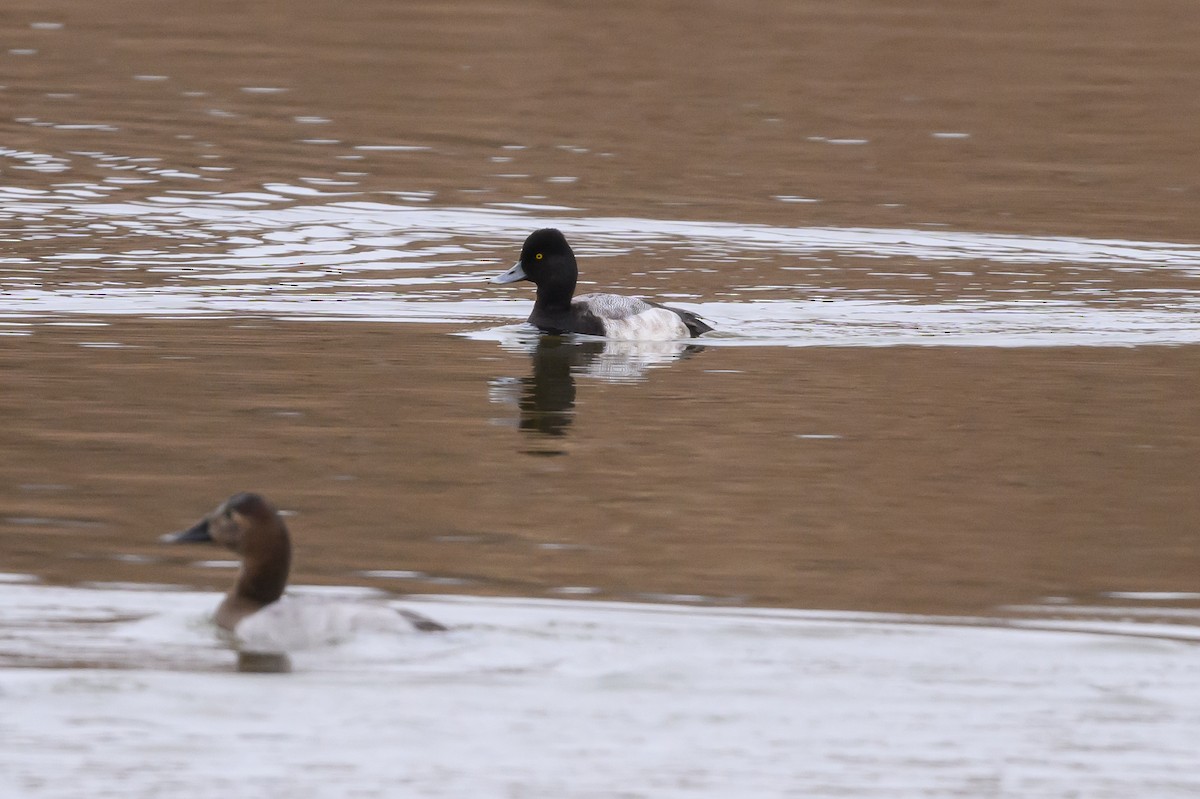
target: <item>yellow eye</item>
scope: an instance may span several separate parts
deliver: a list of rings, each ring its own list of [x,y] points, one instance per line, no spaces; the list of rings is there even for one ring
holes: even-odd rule
[[[542,253],[538,253],[534,256],[537,260],[541,260],[543,258],[543,254]]]

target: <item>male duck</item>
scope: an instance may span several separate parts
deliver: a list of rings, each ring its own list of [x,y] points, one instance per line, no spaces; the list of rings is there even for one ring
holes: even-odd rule
[[[381,629],[381,622],[400,619],[422,631],[445,630],[443,626],[418,614],[366,603],[322,602],[303,604],[281,601],[287,581],[291,558],[291,546],[288,531],[277,509],[263,497],[253,493],[240,493],[231,497],[189,529],[161,537],[166,543],[213,542],[223,544],[242,558],[237,580],[216,611],[215,622],[223,630],[234,635],[240,643],[262,648],[256,651],[284,651],[338,641],[359,628]]]
[[[646,301],[640,298],[609,294],[586,294],[573,298],[578,276],[577,261],[564,235],[557,229],[547,228],[532,232],[524,243],[519,261],[508,271],[492,278],[490,282],[502,284],[528,280],[537,286],[536,302],[528,321],[545,333],[558,334],[577,333],[624,340],[668,340],[695,337],[714,329],[694,313]]]

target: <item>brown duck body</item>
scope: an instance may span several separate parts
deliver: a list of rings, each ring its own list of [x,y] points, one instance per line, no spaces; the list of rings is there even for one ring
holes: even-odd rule
[[[284,594],[291,565],[291,546],[289,532],[277,509],[261,495],[250,493],[239,493],[228,499],[190,528],[162,537],[168,543],[201,542],[215,542],[223,545],[240,556],[240,566],[236,581],[224,597],[215,614],[215,622],[222,629],[231,633],[244,620],[278,601]],[[399,611],[399,615],[419,630],[429,631],[446,629],[439,624],[409,611]]]

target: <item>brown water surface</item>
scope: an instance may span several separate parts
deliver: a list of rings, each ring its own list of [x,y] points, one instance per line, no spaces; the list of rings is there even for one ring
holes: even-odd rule
[[[451,337],[438,326],[161,321],[127,322],[104,328],[49,327],[3,352],[4,514],[0,525],[7,568],[61,580],[162,580],[224,585],[230,575],[186,565],[222,552],[157,547],[156,534],[184,526],[235,489],[263,490],[291,511],[301,581],[366,582],[402,589],[539,594],[579,586],[606,595],[697,594],[728,602],[840,608],[970,610],[1053,595],[1080,597],[1111,590],[1193,589],[1200,561],[1193,540],[1198,508],[1194,482],[1200,410],[1194,400],[1200,357],[1194,348],[1096,349],[835,349],[720,348],[704,350],[637,383],[605,383],[476,342]],[[488,401],[489,381],[518,377],[524,408]],[[427,578],[364,580],[358,571],[415,570]]]
[[[1200,591],[1200,412],[1194,302],[1200,163],[1200,13],[1193,2],[871,2],[608,3],[180,2],[11,2],[0,14],[0,328],[0,568],[57,581],[153,581],[225,586],[230,572],[192,564],[221,552],[159,549],[153,542],[239,489],[261,490],[293,513],[297,581],[374,584],[399,590],[644,597],[805,607],[965,612],[1059,596],[1089,601],[1109,591]],[[546,342],[523,349],[456,335],[523,318],[529,293],[478,284],[518,251],[524,218],[452,216],[406,229],[395,214],[515,210],[554,215],[593,255],[592,283],[700,304],[732,338],[773,307],[788,309],[830,346],[708,346],[647,370],[608,358],[594,346]],[[803,254],[739,250],[737,226],[822,227],[993,233],[1080,238],[1093,254],[1124,238],[1149,241],[1137,269],[1050,258],[1044,241],[1015,267],[999,247],[985,255],[856,250],[844,241]],[[1018,348],[1002,335],[989,346],[839,346],[838,332],[871,317],[859,296],[898,302],[906,313],[954,301],[959,333],[1020,308],[1037,312]],[[1178,346],[1072,346],[1095,325],[1109,325],[1109,343],[1137,343],[1127,332],[1179,328]],[[602,219],[649,220],[647,238],[628,248],[583,223]],[[728,245],[698,244],[697,230],[655,238],[677,220],[733,224]],[[431,309],[422,323],[377,321],[408,301]],[[365,320],[334,319],[322,301],[366,302]],[[357,217],[351,202],[386,204],[394,214]],[[819,316],[819,299],[844,313],[844,323]]]

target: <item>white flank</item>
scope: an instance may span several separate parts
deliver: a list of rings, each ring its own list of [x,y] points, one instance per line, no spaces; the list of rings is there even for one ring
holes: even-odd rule
[[[667,341],[691,337],[690,333],[680,317],[672,311],[660,307],[656,307],[637,297],[609,294],[587,294],[576,297],[572,304],[584,305],[592,313],[604,320],[606,338],[627,341]]]
[[[621,319],[610,319],[605,321],[606,338],[621,340],[665,341],[691,337],[690,333],[680,317],[667,309],[652,307],[634,316]]]

